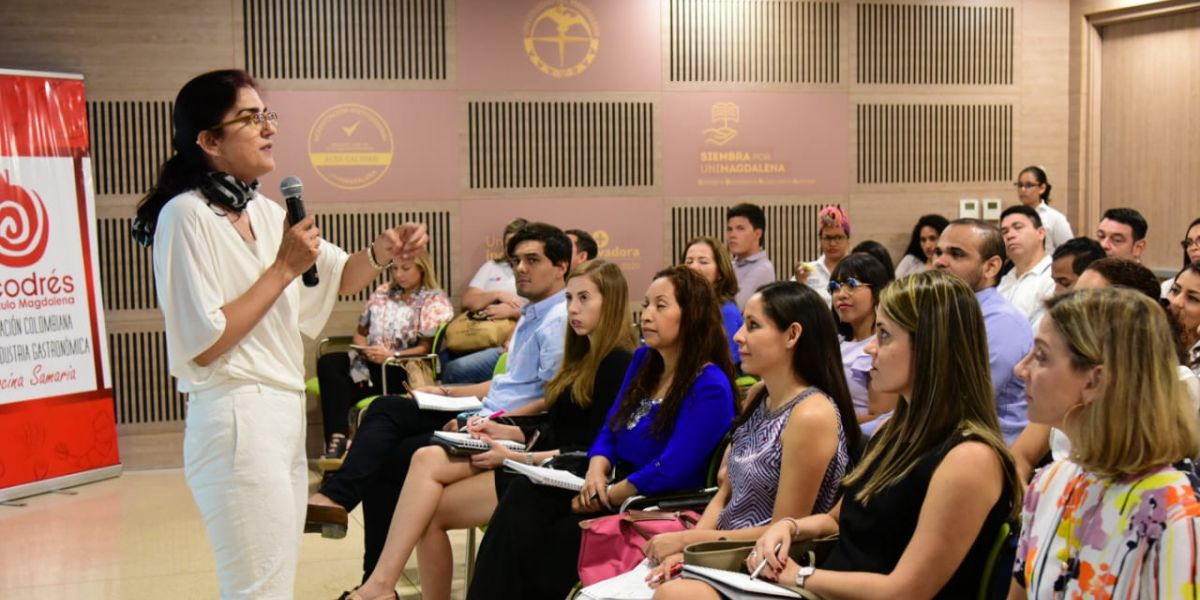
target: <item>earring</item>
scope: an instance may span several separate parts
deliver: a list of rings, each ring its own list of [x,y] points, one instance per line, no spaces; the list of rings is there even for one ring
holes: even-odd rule
[[[1080,402],[1070,407],[1066,413],[1064,413],[1059,429],[1065,433],[1067,430],[1066,425],[1068,419],[1074,410],[1080,409],[1084,407],[1084,402]]]

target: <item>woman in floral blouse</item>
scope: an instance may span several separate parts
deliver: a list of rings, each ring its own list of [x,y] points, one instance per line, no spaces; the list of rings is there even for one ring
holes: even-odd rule
[[[1046,467],[1034,477],[1027,491],[1010,598],[1193,598],[1200,592],[1200,503],[1189,475],[1171,465],[1200,454],[1200,427],[1176,373],[1171,330],[1160,306],[1136,291],[1113,288],[1078,291],[1048,300],[1046,317],[1040,323],[1033,349],[1015,370],[1027,382],[1029,421],[1061,428],[1071,441],[1071,456]]]
[[[381,378],[381,364],[390,357],[427,354],[431,351],[433,335],[439,327],[453,317],[453,307],[448,297],[440,288],[429,255],[424,253],[411,264],[390,266],[392,281],[379,286],[368,299],[353,336],[353,345],[363,349],[342,353],[332,353],[319,358],[317,371],[321,392],[325,436],[328,443],[326,458],[335,460],[344,454],[348,429],[348,409],[363,398],[382,393]],[[398,367],[390,367],[389,377],[403,378],[403,371]]]

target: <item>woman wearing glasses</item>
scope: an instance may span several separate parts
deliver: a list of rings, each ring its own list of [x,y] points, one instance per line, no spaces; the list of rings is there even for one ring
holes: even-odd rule
[[[273,170],[272,142],[278,117],[264,107],[253,81],[244,71],[226,70],[199,75],[180,89],[174,108],[174,155],[163,165],[154,188],[140,201],[132,234],[142,245],[152,245],[156,292],[165,320],[170,373],[177,378],[179,391],[189,394],[184,446],[185,475],[215,550],[221,598],[291,598],[306,505],[307,477],[305,442],[303,344],[300,335],[316,336],[322,329],[338,294],[352,294],[372,283],[385,263],[410,261],[428,240],[423,226],[407,224],[380,234],[370,246],[352,255],[322,240],[312,217],[288,224],[283,207],[258,193],[258,179]],[[296,278],[315,263],[321,283],[313,287],[302,286]]]
[[[818,213],[819,240],[822,253],[817,259],[811,262],[795,262],[793,280],[807,284],[815,290],[828,302],[830,301],[826,290],[832,272],[838,264],[848,253],[850,246],[850,223],[848,217],[839,206],[827,206]]]
[[[1022,170],[1014,185],[1017,190],[1019,202],[1037,211],[1046,233],[1045,243],[1046,253],[1051,256],[1056,248],[1074,237],[1069,223],[1062,213],[1049,206],[1051,190],[1051,186],[1043,169],[1037,166],[1029,166]]]
[[[1200,260],[1200,217],[1191,222],[1186,230],[1185,237],[1180,243],[1183,250],[1183,261],[1182,268],[1186,270],[1189,265]],[[1161,298],[1168,301],[1171,299],[1170,292],[1177,278],[1173,277],[1168,279],[1161,284]]]
[[[891,281],[885,269],[875,257],[862,253],[855,253],[842,260],[834,270],[827,289],[832,299],[834,321],[841,338],[842,363],[854,408],[864,435],[870,436],[881,423],[890,417],[898,399],[898,395],[869,389],[873,359],[864,350],[873,339],[880,293]]]

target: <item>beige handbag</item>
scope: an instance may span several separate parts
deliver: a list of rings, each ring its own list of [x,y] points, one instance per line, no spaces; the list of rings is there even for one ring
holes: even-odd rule
[[[485,317],[480,317],[481,313],[474,313],[465,311],[453,319],[447,326],[443,335],[445,340],[445,348],[455,354],[463,354],[503,345],[510,335],[515,327],[515,322],[507,319],[501,320],[489,320]]]

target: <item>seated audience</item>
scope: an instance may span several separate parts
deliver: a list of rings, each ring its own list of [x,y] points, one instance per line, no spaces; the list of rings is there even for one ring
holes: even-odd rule
[[[688,544],[723,539],[754,540],[765,531],[767,525],[785,517],[798,518],[830,510],[837,501],[841,482],[860,437],[837,349],[837,333],[822,300],[811,288],[794,282],[776,282],[763,287],[746,303],[747,324],[737,333],[740,350],[745,355],[744,368],[763,380],[751,390],[744,409],[735,426],[725,462],[726,477],[694,529],[654,536],[645,547],[646,556],[657,564],[649,579],[669,574],[672,567],[683,559],[682,551]],[[668,583],[656,596],[662,598],[693,598],[695,593],[713,594],[705,583],[681,580]]]
[[[874,338],[879,295],[890,281],[879,262],[869,255],[854,252],[835,267],[828,291],[832,297],[834,320],[841,338],[840,349],[845,375],[857,418],[865,435],[872,435],[880,423],[890,417],[898,399],[895,395],[870,389],[872,359],[864,349]]]
[[[867,254],[877,259],[884,268],[889,282],[895,279],[896,277],[891,254],[883,244],[873,240],[866,240],[855,245],[851,250],[851,254],[858,253]]]
[[[793,269],[793,280],[805,283],[818,292],[828,302],[826,289],[832,272],[837,265],[848,254],[851,227],[848,217],[839,206],[827,206],[818,213],[818,232],[822,254],[811,262],[795,262]]]
[[[1052,260],[1045,250],[1045,231],[1038,213],[1033,209],[1023,205],[1006,208],[1002,213],[1000,228],[1005,246],[1006,254],[1013,266],[999,281],[997,291],[1035,326],[1040,318],[1043,309],[1042,300],[1053,295],[1055,286],[1051,273]]]
[[[429,444],[433,430],[456,429],[456,412],[421,409],[414,400],[403,396],[381,396],[367,411],[341,469],[323,482],[318,493],[310,496],[306,530],[345,531],[346,513],[362,501],[365,533],[364,573],[371,573],[382,549],[414,451]],[[518,294],[528,300],[512,342],[507,371],[486,383],[464,386],[433,386],[425,390],[445,395],[482,397],[484,415],[501,410],[513,415],[539,413],[544,407],[544,387],[558,371],[562,355],[567,317],[564,284],[570,258],[570,240],[557,228],[543,223],[530,223],[518,231],[508,242],[507,252],[514,258]]]
[[[976,597],[991,548],[1003,523],[1017,515],[1021,490],[1010,455],[1001,436],[993,404],[982,312],[972,290],[960,279],[941,272],[923,272],[894,282],[881,293],[876,340],[868,346],[876,373],[871,385],[901,397],[892,419],[882,425],[868,445],[863,461],[844,479],[844,496],[831,512],[798,520],[782,518],[760,538],[746,565],[751,570],[766,560],[762,576],[808,590],[824,598],[907,599]],[[791,542],[837,534],[839,538],[827,559],[821,565],[799,565],[787,558]]]
[[[584,262],[596,259],[599,251],[598,246],[592,235],[585,231],[580,229],[571,229],[563,231],[572,242],[572,268]]]
[[[646,346],[635,353],[613,407],[592,448],[583,489],[577,493],[520,479],[512,482],[497,506],[479,550],[475,575],[469,586],[467,599],[561,599],[578,580],[577,565],[581,535],[578,522],[617,507],[634,494],[654,494],[697,488],[703,484],[710,457],[730,427],[735,411],[734,375],[726,338],[720,325],[717,298],[709,283],[689,268],[677,266],[658,272],[648,289],[641,318]]]
[[[1069,222],[1063,214],[1050,206],[1051,186],[1043,169],[1036,166],[1029,166],[1022,170],[1015,185],[1021,205],[1036,210],[1045,230],[1045,253],[1052,255],[1058,247],[1074,237]]]
[[[729,209],[726,214],[726,243],[733,260],[733,264],[737,280],[738,294],[736,298],[739,311],[743,308],[750,295],[759,287],[776,279],[774,267],[765,250],[765,214],[761,207],[748,203],[741,203]]]
[[[960,219],[951,222],[939,238],[935,263],[938,269],[947,271],[957,276],[975,290],[983,315],[991,367],[991,383],[993,387],[996,406],[1004,439],[1011,444],[1026,426],[1024,383],[1011,370],[1032,347],[1032,329],[1027,319],[994,289],[996,278],[1004,259],[1004,246],[999,230],[992,224],[976,219]]]
[[[351,406],[364,398],[382,393],[382,363],[392,357],[428,355],[432,346],[432,338],[437,329],[453,317],[453,308],[449,299],[440,288],[429,255],[423,252],[413,263],[393,263],[389,268],[392,281],[379,286],[368,300],[352,337],[352,343],[364,349],[329,353],[319,358],[317,368],[324,430],[327,447],[325,458],[332,460],[340,459],[345,451],[349,433],[348,413]],[[388,378],[395,382],[395,390],[405,378],[403,367],[391,366]]]
[[[1180,243],[1183,250],[1183,257],[1182,268],[1186,268],[1190,264],[1194,262],[1200,261],[1200,218],[1193,220],[1186,230],[1185,237]],[[1174,284],[1175,278],[1171,278],[1161,283],[1161,298],[1165,300],[1168,299],[1168,294]]]
[[[1018,365],[1018,374],[1028,382],[1030,421],[1063,429],[1070,440],[1071,455],[1040,470],[1026,491],[1013,585],[1008,598],[1183,598],[1194,594],[1200,585],[1196,532],[1200,529],[1200,501],[1187,476],[1170,465],[1200,453],[1200,436],[1195,415],[1172,368],[1173,357],[1170,325],[1155,301],[1128,289],[1078,290],[1049,300],[1046,318],[1040,323],[1034,351]]]
[[[928,214],[920,217],[914,227],[904,255],[895,270],[895,278],[901,278],[914,273],[921,272],[934,268],[934,252],[936,248],[938,239],[949,222],[945,217],[937,214]]]
[[[1096,238],[1105,251],[1108,257],[1123,258],[1140,262],[1147,243],[1146,236],[1148,229],[1148,225],[1145,219],[1137,210],[1130,208],[1113,208],[1105,211],[1097,229]]]
[[[510,258],[503,254],[494,260],[485,261],[469,282],[462,298],[462,307],[464,311],[477,314],[488,320],[504,324],[509,336],[521,314],[521,310],[527,301],[518,294]],[[505,351],[503,347],[498,346],[475,351],[458,356],[451,355],[448,351],[441,354],[442,368],[439,380],[446,384],[464,384],[484,382],[490,380],[500,355]],[[528,223],[524,218],[516,218],[505,227],[502,238],[505,250],[514,234]]]
[[[720,242],[713,237],[703,236],[695,238],[688,242],[681,263],[697,272],[713,286],[718,297],[723,325],[729,340],[732,359],[735,365],[741,364],[734,336],[743,325],[743,317],[736,303],[737,281],[728,252]]]
[[[1061,294],[1073,288],[1078,278],[1092,262],[1105,258],[1106,254],[1101,246],[1095,241],[1086,237],[1078,237],[1067,241],[1056,249],[1052,255],[1051,274],[1055,284],[1055,295]]]
[[[546,386],[547,414],[535,425],[518,427],[476,417],[468,426],[469,433],[489,443],[491,450],[469,457],[450,456],[441,446],[426,446],[416,452],[396,506],[387,539],[376,567],[348,599],[390,598],[414,547],[418,550],[423,599],[449,599],[453,560],[447,530],[485,525],[508,485],[517,475],[497,469],[506,458],[530,464],[539,463],[563,451],[587,449],[608,413],[631,358],[635,342],[632,329],[626,325],[628,286],[618,266],[600,259],[575,267],[566,285],[567,311],[570,325],[566,333],[561,369]],[[527,452],[515,452],[493,440],[506,439],[528,444]]]

